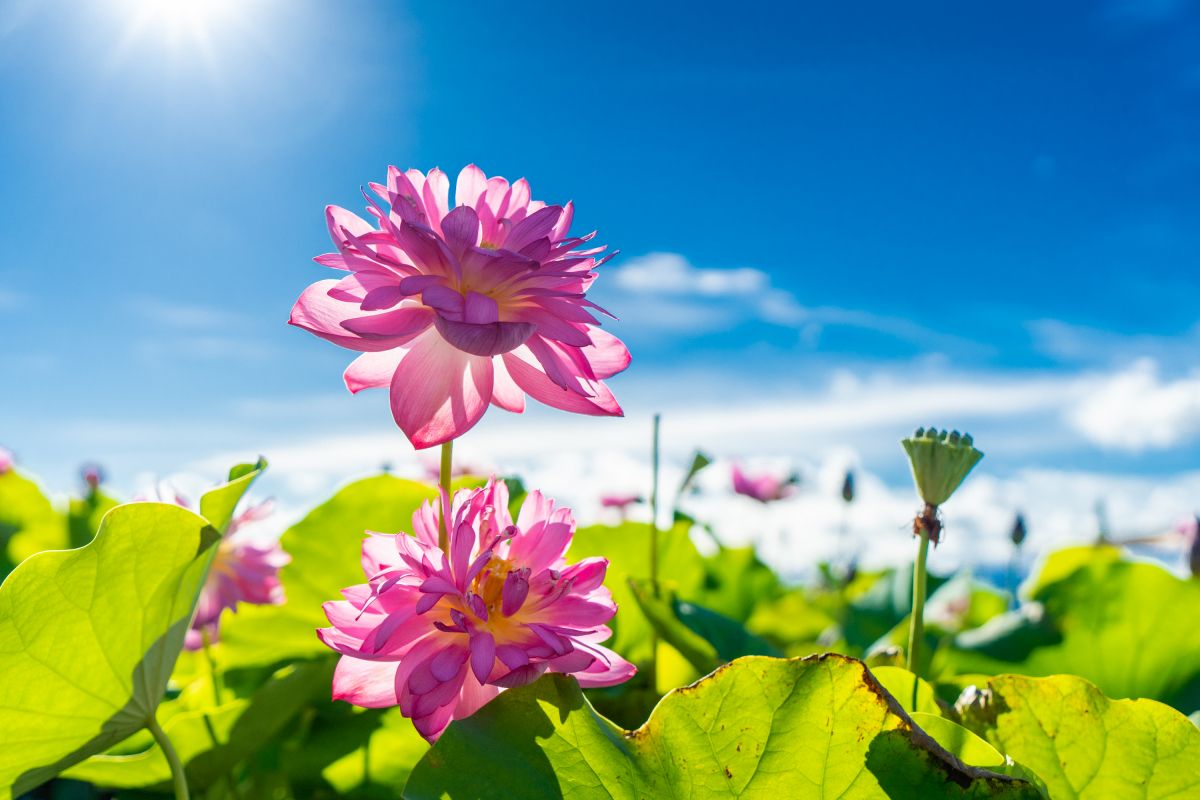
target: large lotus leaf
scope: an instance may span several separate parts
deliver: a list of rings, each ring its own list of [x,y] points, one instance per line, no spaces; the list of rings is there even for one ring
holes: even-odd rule
[[[650,530],[646,523],[627,522],[619,526],[590,526],[577,531],[567,557],[572,563],[596,555],[610,560],[605,584],[611,591],[619,611],[610,623],[615,635],[608,645],[626,658],[639,663],[646,662],[650,658],[651,626],[639,608],[628,584],[628,578],[647,579],[650,574]],[[658,531],[658,551],[661,581],[672,588],[681,598],[691,599],[701,592],[705,573],[703,558],[690,540],[687,523],[680,523],[669,529]]]
[[[436,497],[436,488],[385,474],[350,483],[284,533],[279,543],[292,559],[279,573],[287,601],[281,606],[243,606],[223,620],[219,661],[225,669],[272,663],[330,653],[315,635],[315,630],[328,624],[321,607],[327,601],[341,599],[341,589],[367,581],[361,566],[361,545],[366,532],[411,532],[413,514],[423,502]]]
[[[1165,705],[1151,700],[1109,700],[1091,683],[1072,675],[1038,678],[1008,675],[991,679],[973,703],[963,709],[964,724],[1024,766],[1037,773],[1055,800],[1087,799],[1110,800],[1200,797],[1200,731],[1184,716]]]
[[[505,797],[592,798],[703,797],[785,798],[789,797],[862,798],[1039,798],[1029,783],[964,765],[916,727],[860,662],[837,655],[791,660],[750,657],[731,663],[695,685],[669,693],[643,728],[625,732],[594,712],[571,677],[547,676],[533,684],[504,694],[470,718],[454,723],[415,769],[404,792],[407,799]]]
[[[27,557],[44,550],[63,548],[67,546],[66,533],[61,516],[55,511],[49,498],[45,496],[36,483],[20,474],[16,469],[0,474],[0,580]]]
[[[285,668],[270,679],[249,697],[230,700],[215,708],[181,710],[168,717],[178,700],[162,704],[159,714],[166,719],[162,724],[185,767],[189,784],[194,789],[203,789],[226,778],[235,765],[254,753],[285,729],[301,708],[318,696],[327,696],[332,673],[332,662],[313,662]],[[160,748],[151,740],[142,741],[136,750],[129,747],[132,739],[120,751],[96,755],[66,771],[65,777],[88,781],[100,787],[127,788],[167,786],[171,779],[170,767]],[[204,682],[209,691],[212,683]]]
[[[94,541],[77,550],[44,552],[25,560],[0,586],[0,669],[5,689],[0,714],[5,747],[0,748],[0,800],[23,793],[91,755],[103,751],[144,727],[156,712],[180,650],[220,534],[210,521],[179,506],[156,503],[139,503],[116,507],[105,517]],[[217,496],[236,502],[258,471],[247,480],[213,490]]]
[[[938,667],[961,673],[1015,673],[1036,676],[1070,673],[1092,680],[1109,698],[1142,697],[1164,701],[1187,713],[1196,710],[1200,685],[1200,627],[1191,622],[1200,617],[1200,581],[1180,579],[1156,565],[1116,560],[1109,548],[1075,548],[1052,555],[1043,572],[1052,576],[1037,579],[1031,598],[1037,605],[996,618],[981,628],[957,636],[953,646],[938,655]]]

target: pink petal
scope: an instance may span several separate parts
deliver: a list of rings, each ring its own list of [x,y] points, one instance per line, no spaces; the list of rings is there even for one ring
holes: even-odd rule
[[[337,300],[329,296],[329,292],[339,282],[335,280],[322,280],[307,287],[292,309],[289,324],[302,328],[320,337],[346,348],[362,352],[380,351],[390,349],[400,343],[393,339],[364,339],[343,328],[342,323],[352,315],[361,315],[358,305]]]
[[[592,328],[589,333],[592,345],[582,348],[581,352],[591,365],[597,379],[606,379],[626,369],[631,361],[631,355],[622,341],[615,336],[600,328]]]
[[[597,396],[588,399],[554,384],[543,371],[525,361],[513,352],[502,355],[505,366],[516,384],[526,393],[544,404],[567,411],[589,415],[623,416],[623,412],[611,393],[603,383],[596,382],[591,385]]]
[[[343,700],[358,706],[370,708],[384,708],[394,706],[398,703],[395,685],[397,666],[395,662],[366,661],[343,655],[336,667],[332,684],[332,695],[334,700]]]
[[[475,164],[470,164],[461,171],[457,180],[455,195],[456,206],[475,206],[487,190],[487,179],[483,172]]]
[[[533,323],[517,322],[496,322],[485,324],[451,321],[439,315],[434,320],[434,325],[443,338],[457,349],[476,356],[490,357],[510,352],[525,343],[535,331],[536,327]]]
[[[471,653],[470,662],[473,675],[481,683],[486,683],[493,669],[495,658],[495,640],[491,634],[484,632],[470,638]]]
[[[436,331],[429,331],[418,338],[400,363],[391,383],[391,406],[395,420],[417,450],[430,447],[460,436],[476,424],[482,416],[492,395],[494,373],[490,359],[473,356],[449,344]]]
[[[434,314],[428,307],[410,305],[377,314],[346,319],[342,324],[345,329],[366,338],[385,338],[393,340],[410,338],[426,328],[434,321]]]
[[[400,347],[389,350],[364,353],[356,358],[346,369],[343,376],[345,384],[352,394],[368,388],[381,388],[389,386],[401,360],[407,352],[407,348]]]
[[[490,402],[497,406],[513,413],[522,413],[525,408],[525,394],[512,378],[502,359],[493,360],[494,372],[493,394]]]

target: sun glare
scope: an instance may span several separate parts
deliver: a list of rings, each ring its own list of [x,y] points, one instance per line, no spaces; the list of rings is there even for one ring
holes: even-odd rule
[[[237,27],[245,9],[255,4],[251,2],[232,0],[120,0],[115,4],[124,20],[123,32],[116,56],[121,57],[125,51],[149,41],[155,43],[176,55],[186,57],[189,51],[215,67],[215,49],[222,34],[232,27]]]

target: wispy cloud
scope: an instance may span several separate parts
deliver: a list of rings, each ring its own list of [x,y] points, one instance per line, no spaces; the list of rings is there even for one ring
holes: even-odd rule
[[[1200,323],[1174,336],[1149,335],[1145,334],[1129,335],[1102,329],[1076,325],[1053,319],[1043,319],[1028,323],[1027,328],[1032,336],[1035,350],[1062,362],[1103,365],[1124,364],[1148,357],[1168,366],[1182,366],[1194,364],[1200,348]]]
[[[824,328],[847,327],[871,331],[928,349],[981,350],[983,345],[935,331],[905,318],[877,314],[866,310],[828,306],[806,306],[790,291],[774,285],[769,274],[762,270],[746,267],[723,269],[696,267],[680,254],[660,252],[634,258],[613,271],[612,285],[625,292],[622,302],[622,320],[630,325],[659,330],[705,332],[729,330],[748,324],[758,323],[797,329],[806,345],[815,346]]]
[[[263,361],[276,353],[273,347],[261,341],[250,339],[212,335],[194,335],[140,341],[135,346],[135,353],[144,360],[155,364],[176,361],[180,359],[197,360],[210,360]]]
[[[24,294],[11,289],[0,287],[0,310],[18,310],[28,299]]]
[[[149,322],[165,327],[182,330],[196,330],[217,331],[230,327],[244,325],[247,321],[244,316],[227,310],[204,305],[172,302],[149,296],[143,296],[130,300],[130,309]]]

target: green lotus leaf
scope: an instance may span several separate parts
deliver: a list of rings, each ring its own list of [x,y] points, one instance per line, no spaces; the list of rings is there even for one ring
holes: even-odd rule
[[[1013,673],[1036,676],[1070,673],[1091,680],[1106,696],[1116,698],[1139,697],[1161,700],[1188,714],[1200,706],[1200,627],[1189,621],[1200,618],[1200,581],[1180,579],[1157,565],[1119,560],[1110,548],[1073,548],[1053,554],[1034,583],[1030,598],[1034,602],[1022,610],[997,617],[978,629],[961,634],[937,656],[937,671],[986,674]]]
[[[77,550],[41,552],[24,561],[0,586],[0,669],[5,689],[0,708],[0,724],[6,746],[0,749],[0,800],[24,793],[89,756],[104,751],[146,726],[154,718],[185,636],[220,533],[208,519],[177,506],[157,503],[137,503],[117,507],[106,515],[93,542]],[[249,480],[214,490],[220,498],[241,497]]]
[[[974,693],[974,702],[960,707],[965,725],[1040,777],[1055,800],[1151,800],[1200,796],[1200,731],[1184,715],[1154,700],[1110,700],[1095,686],[1079,677],[1063,675],[1043,679],[1009,675],[988,680],[985,691]]]
[[[14,468],[0,475],[0,580],[18,564],[33,554],[46,550],[66,548],[68,544],[62,517],[53,507],[50,500],[35,483]]]
[[[550,675],[531,685],[505,693],[470,718],[454,723],[416,767],[405,790],[405,798],[545,797],[552,798],[742,797],[747,798],[828,797],[853,798],[1040,798],[1036,789],[1027,782],[965,765],[915,726],[860,662],[840,655],[788,660],[752,656],[731,663],[696,684],[667,694],[644,727],[627,732],[595,713],[571,677]]]
[[[332,662],[326,661],[287,667],[271,678],[249,697],[230,700],[215,708],[198,709],[170,708],[182,704],[180,700],[168,701],[160,706],[162,725],[185,767],[189,785],[194,790],[202,790],[226,778],[232,767],[257,751],[285,728],[303,706],[318,696],[327,696],[332,673]],[[132,738],[117,752],[98,754],[64,772],[65,777],[88,781],[100,787],[117,788],[169,787],[171,776],[170,767],[161,749],[147,736],[134,747]],[[204,681],[208,690],[212,689],[211,683]]]

